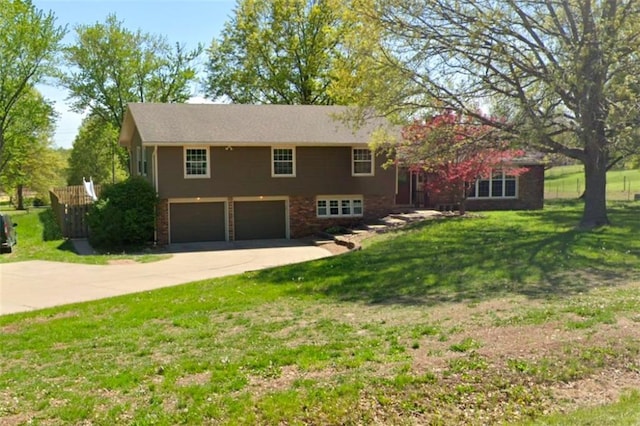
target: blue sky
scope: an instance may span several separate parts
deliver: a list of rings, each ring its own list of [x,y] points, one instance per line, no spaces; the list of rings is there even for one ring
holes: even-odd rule
[[[134,31],[140,29],[144,32],[166,36],[170,43],[183,43],[190,47],[194,47],[199,43],[208,46],[213,38],[219,36],[224,24],[229,18],[236,3],[235,0],[31,0],[35,7],[45,11],[52,11],[57,19],[57,24],[68,26],[68,33],[64,40],[65,45],[75,42],[74,27],[78,25],[88,25],[104,21],[109,13],[114,13],[126,28]],[[68,94],[64,89],[53,86],[38,86],[44,96],[53,101],[60,116],[57,123],[57,130],[54,138],[56,146],[70,148],[77,133],[81,120],[81,116],[70,111],[65,100]]]

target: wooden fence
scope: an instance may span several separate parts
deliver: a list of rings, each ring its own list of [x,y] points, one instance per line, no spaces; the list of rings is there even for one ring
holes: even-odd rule
[[[87,194],[83,185],[78,185],[59,188],[55,188],[50,191],[51,207],[56,217],[64,238],[86,238],[89,234],[87,219],[87,213],[93,201]],[[99,196],[101,188],[98,184],[95,188],[96,195]]]

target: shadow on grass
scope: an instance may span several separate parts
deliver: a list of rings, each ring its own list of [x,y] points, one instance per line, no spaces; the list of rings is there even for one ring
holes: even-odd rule
[[[43,241],[49,241],[64,240],[57,247],[58,250],[76,253],[75,247],[71,241],[63,238],[64,237],[57,221],[54,212],[50,209],[46,209],[38,212],[38,217],[43,227],[42,236]]]
[[[393,304],[432,304],[453,301],[473,301],[502,296],[521,295],[532,298],[559,297],[585,291],[597,286],[612,285],[640,276],[640,239],[633,237],[640,232],[640,208],[636,206],[617,207],[610,211],[616,225],[588,232],[576,230],[581,208],[574,206],[557,206],[545,211],[492,213],[480,218],[456,218],[425,222],[395,238],[376,243],[366,250],[311,263],[258,272],[259,280],[276,284],[291,284],[291,293],[334,297],[341,300]]]

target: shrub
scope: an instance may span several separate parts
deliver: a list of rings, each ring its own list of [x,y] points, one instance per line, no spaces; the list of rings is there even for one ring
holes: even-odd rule
[[[99,200],[91,206],[88,215],[88,222],[90,230],[90,243],[95,247],[101,249],[109,249],[138,248],[153,240],[155,221],[155,210],[157,203],[157,196],[151,184],[139,177],[131,177],[125,181],[108,186],[104,188]]]

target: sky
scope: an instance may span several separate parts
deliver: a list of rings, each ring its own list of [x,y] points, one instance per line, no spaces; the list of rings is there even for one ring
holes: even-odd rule
[[[114,13],[126,29],[134,31],[140,29],[142,32],[166,36],[169,43],[182,43],[191,49],[201,42],[207,48],[214,37],[218,38],[225,23],[230,17],[236,3],[235,0],[31,0],[35,7],[46,12],[52,11],[56,18],[57,25],[67,26],[68,32],[63,41],[64,44],[73,44],[76,39],[74,28],[78,25],[90,25],[104,21],[109,14]],[[58,114],[57,129],[54,138],[55,147],[71,148],[82,119],[81,115],[70,111],[66,100],[68,93],[65,89],[50,83],[46,85],[38,85],[38,88],[45,97],[54,102]],[[194,92],[194,101],[201,99],[202,94]]]

